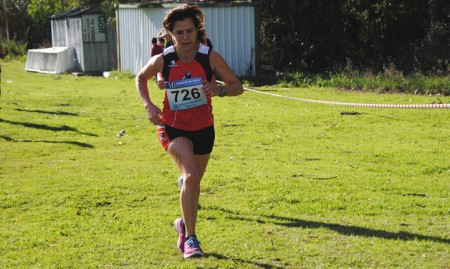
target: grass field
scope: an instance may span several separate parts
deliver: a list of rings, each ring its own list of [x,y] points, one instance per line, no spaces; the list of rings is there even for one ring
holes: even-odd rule
[[[450,268],[450,141],[450,109],[384,109],[331,106],[305,103],[248,92],[237,98],[215,98],[216,144],[202,184],[198,225],[198,235],[206,255],[204,259],[184,260],[176,248],[177,237],[172,223],[180,214],[176,181],[179,175],[168,156],[159,145],[154,127],[149,124],[132,79],[124,78],[79,77],[24,72],[24,62],[2,62],[0,109],[0,268]],[[338,91],[328,88],[291,88],[265,87],[260,90],[296,97],[359,103],[450,103],[450,97],[390,94],[383,95]],[[150,83],[153,100],[160,103],[164,94],[156,88]],[[120,138],[116,134],[122,130],[126,131]]]

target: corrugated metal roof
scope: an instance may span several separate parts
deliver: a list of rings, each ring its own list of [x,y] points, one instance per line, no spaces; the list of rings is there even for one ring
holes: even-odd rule
[[[55,14],[50,17],[53,20],[62,19],[64,18],[73,17],[90,14],[101,14],[105,13],[101,10],[100,6],[95,6],[84,10],[79,7],[71,10],[65,11],[60,12]]]

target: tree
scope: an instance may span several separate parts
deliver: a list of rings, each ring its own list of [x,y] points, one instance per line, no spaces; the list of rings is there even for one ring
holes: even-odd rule
[[[354,65],[360,68],[370,68],[376,70],[382,70],[386,65],[396,63],[400,53],[409,44],[418,42],[425,36],[425,21],[427,17],[427,0],[387,0],[369,1],[347,0],[342,7],[344,15],[343,20],[346,30],[352,32],[350,41],[349,39],[350,49],[348,56],[352,61]]]
[[[30,37],[31,44],[36,45],[40,44],[46,47],[50,46],[51,42],[51,28],[50,17],[57,13],[75,8],[79,6],[79,0],[30,0],[28,6],[28,13],[31,17],[33,21],[33,24],[37,26],[33,31]]]
[[[414,59],[408,58],[412,63],[413,69],[426,72],[449,74],[450,72],[450,5],[449,1],[431,0],[428,3],[428,8],[427,10],[429,18],[425,25],[425,34],[423,39],[411,45],[413,58]]]
[[[10,41],[9,34],[9,24],[8,13],[8,9],[6,4],[6,0],[3,0],[4,17],[5,32],[6,32],[7,39],[8,43]]]
[[[420,71],[424,72],[431,71],[449,72],[450,50],[448,45],[450,41],[450,0],[376,0],[372,1],[352,0],[335,1],[327,0],[303,0],[299,1],[289,0],[283,1],[261,0],[261,16],[262,20],[261,37],[261,42],[264,53],[262,60],[283,70],[306,72],[325,72],[344,68],[349,61],[354,68],[362,70],[382,71],[387,65],[393,64],[402,71],[409,72]]]
[[[331,67],[338,65],[345,60],[341,57],[344,55],[345,47],[343,43],[346,39],[346,34],[339,20],[342,16],[339,3],[333,0],[299,1],[292,0],[284,1],[279,1],[261,0],[262,34],[262,47],[268,52],[263,56],[263,60],[269,61],[279,69],[315,72],[321,72],[324,68]]]
[[[38,26],[32,38],[34,44],[38,43],[38,39],[41,39],[40,44],[44,43],[49,43],[51,40],[51,30],[50,17],[53,15],[63,11],[67,11],[76,8],[80,8],[84,9],[99,5],[100,5],[111,21],[115,14],[115,4],[122,3],[132,2],[129,0],[61,0],[27,0],[31,2],[28,5],[28,14],[32,17],[33,23]]]
[[[2,35],[6,35],[6,38],[9,39],[26,40],[27,35],[29,31],[28,28],[31,21],[27,15],[26,10],[29,0],[3,0],[3,4],[1,10],[0,19],[2,23],[0,24],[5,26],[2,32]],[[15,19],[19,17],[21,19]]]

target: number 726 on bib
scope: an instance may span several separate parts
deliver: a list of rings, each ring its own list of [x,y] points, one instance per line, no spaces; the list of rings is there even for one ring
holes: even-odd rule
[[[166,82],[167,90],[167,96],[170,106],[171,110],[182,110],[191,108],[206,104],[207,104],[207,100],[206,96],[202,93],[202,86],[203,86],[201,77],[197,77],[171,82]]]

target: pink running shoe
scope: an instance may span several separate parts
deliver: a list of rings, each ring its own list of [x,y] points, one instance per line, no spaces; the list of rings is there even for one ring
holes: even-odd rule
[[[200,247],[200,243],[195,236],[191,236],[185,241],[184,246],[184,258],[203,257],[204,255],[202,250]]]
[[[178,218],[174,221],[174,225],[176,232],[177,232],[179,237],[178,239],[177,246],[180,253],[184,253],[185,247],[185,226],[182,218]]]

